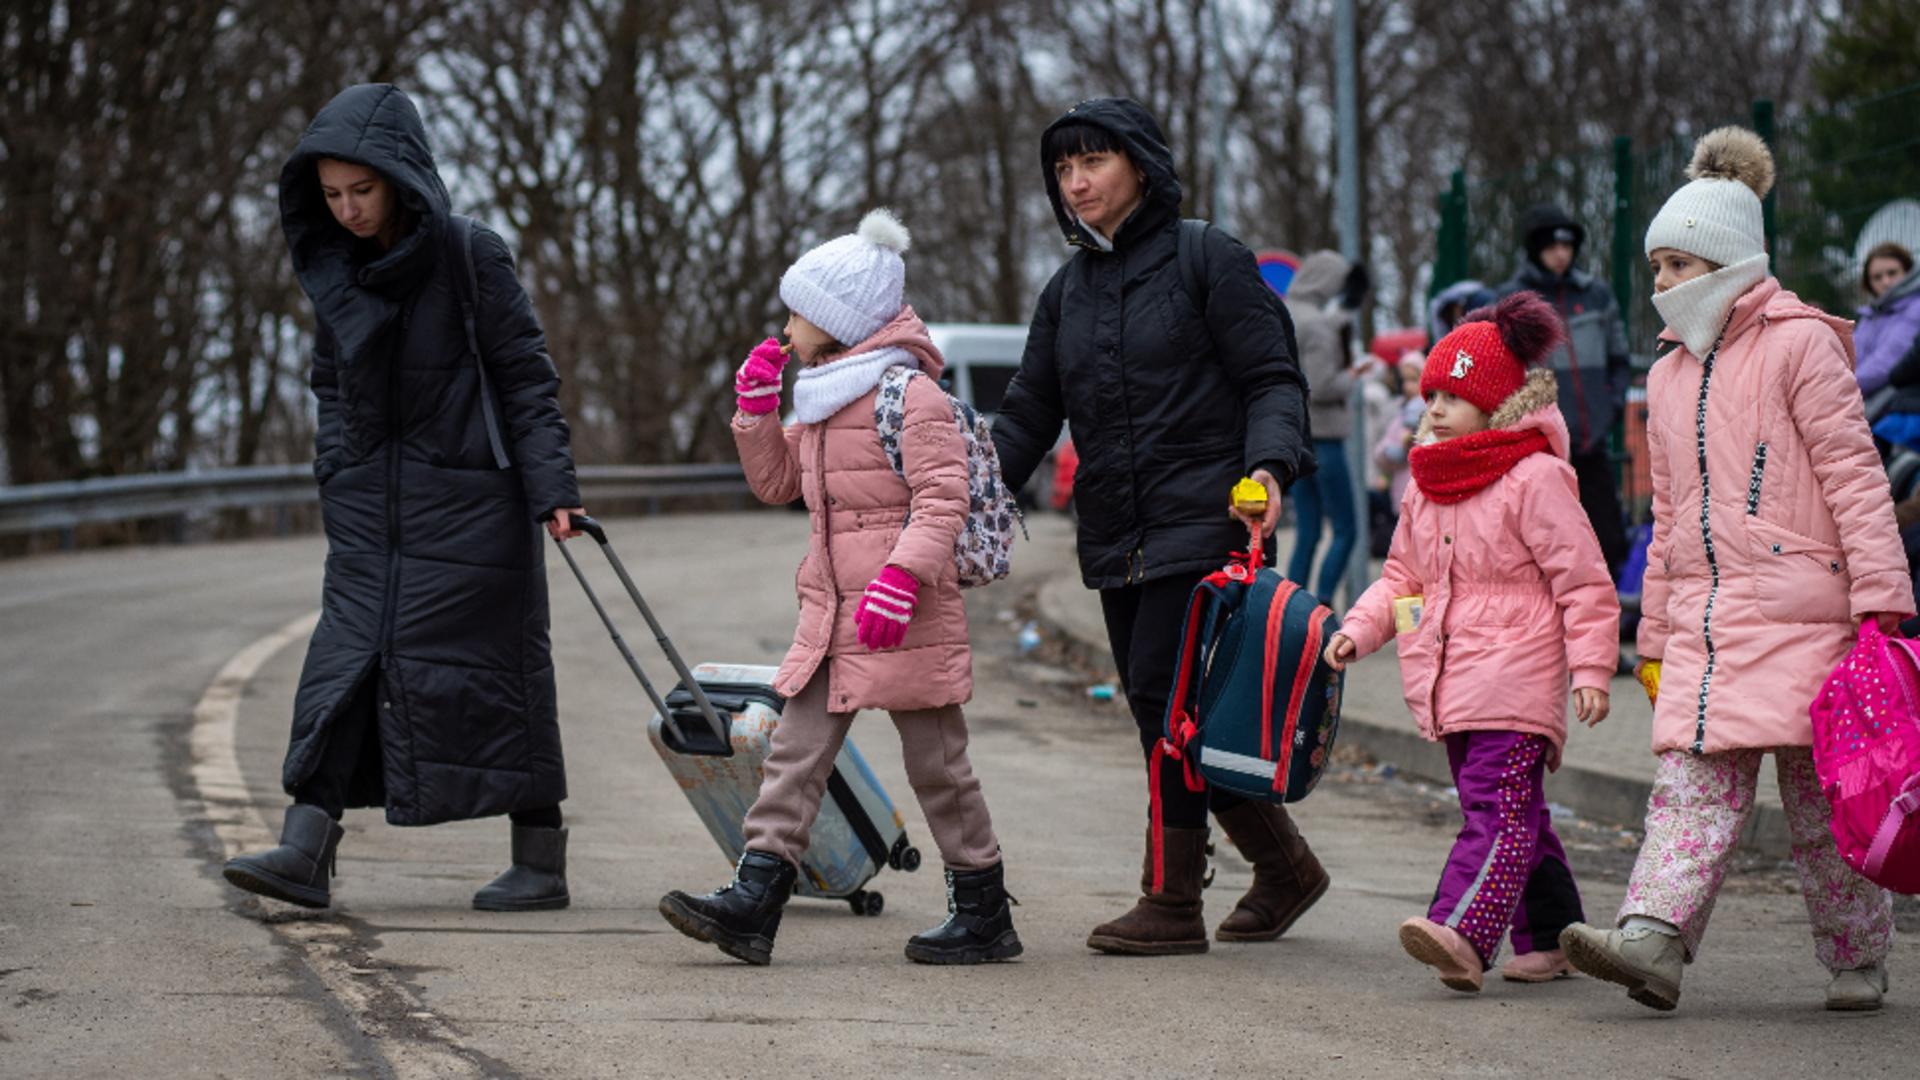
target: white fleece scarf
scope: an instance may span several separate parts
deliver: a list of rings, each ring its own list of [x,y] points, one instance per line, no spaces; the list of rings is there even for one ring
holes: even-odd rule
[[[1704,358],[1714,347],[1726,325],[1731,310],[1740,297],[1768,276],[1768,256],[1762,253],[1690,280],[1653,296],[1652,302],[1668,326],[1694,356]]]
[[[875,351],[847,356],[816,367],[803,368],[798,374],[794,388],[795,418],[800,423],[817,423],[825,420],[875,388],[886,370],[895,366],[913,366],[917,363],[912,354],[903,348],[887,347]]]

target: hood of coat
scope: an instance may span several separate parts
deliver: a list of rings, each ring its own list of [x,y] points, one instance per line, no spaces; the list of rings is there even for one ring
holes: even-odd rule
[[[1876,316],[1887,314],[1895,307],[1903,307],[1909,302],[1920,302],[1915,298],[1920,298],[1920,267],[1915,268],[1886,292],[1872,302],[1860,308],[1859,312],[1863,317],[1871,315]]]
[[[1813,319],[1826,323],[1840,338],[1849,368],[1855,363],[1855,346],[1852,321],[1826,312],[1802,300],[1794,293],[1784,288],[1776,277],[1768,276],[1739,297],[1732,306],[1722,338],[1723,348],[1760,324],[1763,318],[1769,323],[1798,319]],[[1670,326],[1659,334],[1659,341],[1681,344],[1683,339]]]
[[[346,340],[366,336],[350,324],[370,320],[346,318],[366,306],[367,293],[387,298],[403,297],[420,283],[437,258],[438,241],[450,212],[450,197],[437,171],[421,119],[407,95],[389,84],[361,84],[342,91],[317,114],[281,171],[279,194],[281,223],[302,288],[314,302],[318,316],[340,335],[342,352],[353,355],[364,342]],[[398,201],[412,217],[411,230],[383,253],[371,249],[335,221],[321,194],[315,165],[322,157],[348,161],[372,167],[397,188]]]
[[[1351,263],[1338,253],[1328,249],[1309,254],[1301,263],[1288,289],[1286,298],[1290,305],[1320,308],[1340,293],[1351,270]]]
[[[1563,461],[1569,458],[1571,441],[1569,428],[1558,405],[1558,383],[1552,371],[1544,368],[1532,368],[1521,386],[1489,418],[1489,429],[1522,431],[1534,429],[1545,435],[1551,452]],[[1422,416],[1415,438],[1416,445],[1426,445],[1432,441],[1432,420],[1430,414]]]
[[[1052,123],[1041,136],[1043,178],[1056,218],[1068,244],[1097,251],[1104,249],[1066,205],[1054,172],[1054,163],[1043,159],[1047,135],[1062,124],[1083,123],[1103,129],[1115,136],[1147,180],[1141,207],[1123,223],[1112,244],[1118,250],[1179,216],[1182,192],[1167,140],[1151,114],[1137,102],[1127,98],[1097,98],[1076,104]]]
[[[891,348],[902,349],[912,355],[923,373],[937,380],[944,370],[944,359],[934,344],[927,326],[909,305],[872,336],[848,349],[847,356],[861,355]]]
[[[1586,229],[1557,204],[1543,203],[1531,207],[1522,214],[1519,225],[1519,239],[1527,255],[1528,263],[1535,265],[1534,258],[1546,245],[1538,235],[1548,230],[1569,230],[1573,236],[1572,242],[1577,260],[1586,238]]]
[[[1440,323],[1440,312],[1450,304],[1460,303],[1463,314],[1496,302],[1497,296],[1494,290],[1478,280],[1467,279],[1457,282],[1444,288],[1429,301],[1427,313],[1429,338],[1435,342],[1453,327],[1442,327]]]

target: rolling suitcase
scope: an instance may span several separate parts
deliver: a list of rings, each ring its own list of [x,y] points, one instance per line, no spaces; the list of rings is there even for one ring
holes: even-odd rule
[[[777,669],[765,666],[704,664],[689,670],[609,544],[603,527],[591,517],[575,516],[575,526],[595,539],[649,626],[681,682],[662,700],[564,543],[558,546],[622,655],[656,708],[648,729],[654,747],[731,865],[743,854],[742,822],[758,792],[773,731],[777,728],[783,701],[770,685]],[[912,872],[920,867],[921,853],[908,840],[900,814],[849,737],[837,756],[795,888],[800,895],[846,901],[856,914],[879,915],[884,908],[883,894],[865,887],[883,868]]]

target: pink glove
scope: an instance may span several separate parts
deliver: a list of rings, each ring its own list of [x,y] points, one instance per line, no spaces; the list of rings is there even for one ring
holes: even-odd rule
[[[752,350],[748,359],[737,372],[735,383],[739,410],[748,414],[758,416],[773,412],[778,408],[781,388],[781,372],[788,358],[776,338],[768,338]]]
[[[888,564],[868,586],[855,614],[858,639],[863,646],[875,651],[890,649],[900,645],[904,638],[916,605],[919,582],[912,574]]]

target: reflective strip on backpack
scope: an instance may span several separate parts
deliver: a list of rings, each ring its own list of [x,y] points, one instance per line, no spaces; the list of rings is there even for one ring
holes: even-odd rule
[[[1252,756],[1219,749],[1203,745],[1200,756],[1202,766],[1219,768],[1228,771],[1249,775],[1270,781],[1275,777],[1277,763]]]

